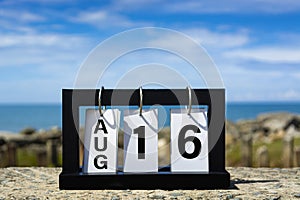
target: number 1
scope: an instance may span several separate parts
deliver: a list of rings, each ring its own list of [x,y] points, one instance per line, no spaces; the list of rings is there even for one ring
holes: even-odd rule
[[[134,134],[138,134],[138,159],[145,159],[145,126],[141,126],[135,129],[134,130]]]

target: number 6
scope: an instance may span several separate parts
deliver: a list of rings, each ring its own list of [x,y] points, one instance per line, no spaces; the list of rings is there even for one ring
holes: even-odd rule
[[[193,125],[185,125],[180,131],[178,139],[178,148],[180,153],[184,158],[189,159],[193,159],[197,157],[200,153],[201,149],[201,142],[198,138],[193,136],[189,136],[185,138],[185,136],[188,130],[191,130],[195,132],[196,133],[201,133],[200,129],[197,126]],[[188,142],[193,142],[194,146],[194,151],[191,153],[187,153],[185,150],[185,144]]]

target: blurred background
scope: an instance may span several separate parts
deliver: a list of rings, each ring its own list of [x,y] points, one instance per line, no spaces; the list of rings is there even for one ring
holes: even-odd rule
[[[2,0],[0,4],[0,151],[0,166],[61,166],[61,88],[73,88],[76,77],[81,65],[91,50],[110,36],[129,29],[150,26],[169,28],[182,32],[206,49],[216,65],[223,79],[227,97],[226,118],[226,166],[236,166],[291,167],[300,165],[300,83],[300,47],[300,2],[296,0],[283,1],[256,0],[247,2],[235,0],[215,1],[199,1],[195,0],[170,2],[159,0],[148,1],[126,0],[121,2],[115,1],[90,1],[22,0],[18,1]],[[185,61],[169,53],[149,49],[130,53],[114,61],[106,71],[96,87],[114,88],[126,71],[146,63],[160,63],[172,68],[186,79],[193,88],[203,88],[206,84],[193,73],[193,68]],[[161,126],[159,147],[160,165],[168,164],[169,122],[166,116],[166,123]],[[165,37],[164,42],[172,44],[179,42]],[[84,124],[84,108],[81,112],[81,125]],[[168,77],[170,82],[176,83],[175,77]],[[122,146],[121,139],[118,144]]]

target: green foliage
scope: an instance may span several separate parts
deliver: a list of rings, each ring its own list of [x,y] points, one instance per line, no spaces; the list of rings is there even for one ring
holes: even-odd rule
[[[21,167],[37,166],[37,161],[35,152],[29,149],[23,148],[21,148],[17,150],[17,165]]]
[[[256,153],[258,148],[264,145],[267,147],[269,155],[270,161],[270,167],[283,167],[282,159],[282,155],[283,143],[281,139],[277,139],[270,143],[266,143],[261,141],[258,142],[253,144],[253,166],[256,167],[257,167],[257,159],[255,153]]]
[[[239,142],[234,143],[236,144],[231,145],[230,144],[226,150],[226,166],[241,166],[241,143]]]
[[[254,143],[252,148],[253,162],[253,167],[258,167],[256,153],[258,148],[264,145],[267,147],[269,153],[270,163],[270,167],[283,167],[282,158],[282,154],[283,144],[282,139],[277,139],[271,142],[264,142],[264,140],[260,140]],[[232,144],[226,146],[226,166],[242,166],[241,143],[240,139]],[[21,148],[17,150],[17,165],[22,167],[29,166],[37,166],[37,160],[35,151],[28,148]],[[294,141],[294,146],[300,146],[300,138],[296,138]],[[60,167],[62,164],[62,155],[58,153],[58,163]],[[162,137],[167,134],[162,131],[159,137]],[[52,165],[48,165],[48,167],[53,167]]]
[[[283,143],[282,139],[277,139],[269,143],[262,140],[261,140],[257,142],[253,143],[252,153],[253,157],[253,167],[258,167],[256,153],[258,148],[265,145],[267,147],[269,155],[270,161],[270,167],[283,167],[282,159],[282,155]],[[226,166],[242,166],[241,147],[241,143],[242,142],[238,141],[234,143],[229,145],[228,146],[226,150]],[[294,142],[294,146],[300,146],[300,138],[295,138]]]

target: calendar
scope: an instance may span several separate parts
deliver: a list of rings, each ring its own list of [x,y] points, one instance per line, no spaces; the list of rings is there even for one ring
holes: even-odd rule
[[[225,89],[193,89],[193,93],[184,89],[121,89],[117,90],[109,89],[101,90],[87,89],[63,89],[63,169],[59,179],[59,188],[64,189],[178,189],[227,188],[230,183],[230,175],[225,169]],[[170,135],[166,137],[170,146],[170,166],[159,166],[158,158],[159,110],[151,107],[151,105],[162,105],[173,106],[169,108],[170,118]],[[84,140],[80,142],[84,145],[83,163],[79,163],[79,106],[96,106],[86,110],[85,117]],[[127,106],[128,109],[121,110],[113,106]],[[121,148],[118,142],[121,136],[123,142]],[[123,149],[122,156],[120,154],[119,148]],[[102,106],[111,106],[103,110]],[[122,161],[117,164],[120,157]],[[121,129],[125,134],[120,134]],[[147,110],[144,106],[150,106]]]
[[[207,110],[193,109],[189,115],[186,109],[171,110],[171,166],[171,172],[209,172],[208,161],[208,146],[207,119]],[[128,110],[124,111],[124,159],[123,172],[140,173],[158,172],[158,109],[142,111],[141,116],[136,110]],[[120,119],[120,111],[116,109],[107,109],[101,117],[98,110],[88,109],[86,113],[85,134],[85,145],[83,173],[95,173],[104,174],[117,172],[117,152],[118,130]]]
[[[209,172],[208,159],[208,138],[207,115],[207,111],[198,109],[192,109],[190,114],[187,113],[187,110],[179,109],[171,110],[171,167],[171,172]]]
[[[140,115],[140,113],[129,110],[125,111],[124,116],[124,172],[141,173],[158,172],[158,109],[152,109],[154,110],[142,111]]]
[[[120,111],[116,109],[112,110],[112,109],[105,111],[101,117],[98,110],[91,109],[86,110],[85,136],[84,143],[85,148],[84,151],[84,158],[83,173],[110,173],[115,174],[117,171],[117,158],[118,134],[120,115]]]

